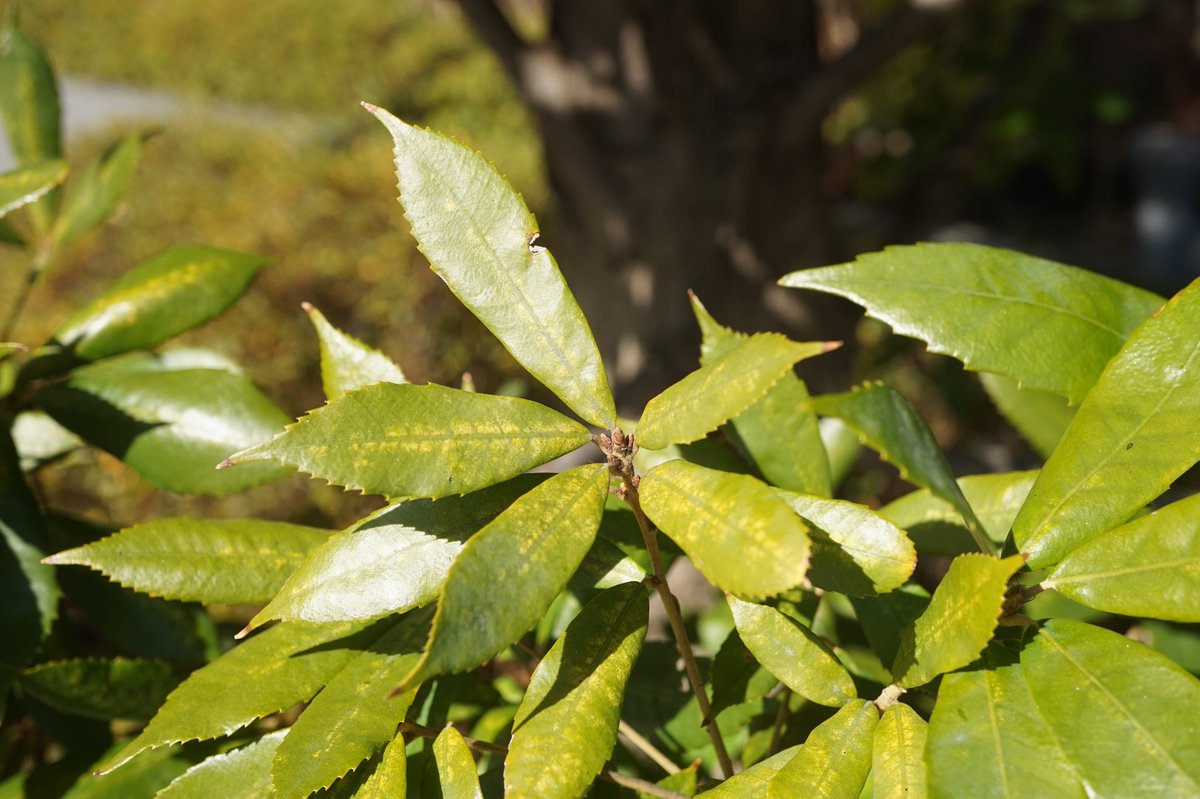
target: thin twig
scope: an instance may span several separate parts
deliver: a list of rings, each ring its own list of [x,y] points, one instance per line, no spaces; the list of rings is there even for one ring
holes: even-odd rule
[[[442,730],[428,727],[411,722],[406,721],[401,723],[399,730],[401,734],[431,739],[435,739],[441,734]],[[469,748],[496,754],[506,755],[508,751],[505,747],[485,741],[464,736],[463,737]]]
[[[623,787],[629,788],[644,794],[665,799],[687,799],[686,795],[674,791],[643,780],[631,777],[612,770],[605,770],[599,776],[603,779]]]
[[[777,753],[783,730],[788,714],[788,707],[791,694],[790,690],[785,687],[780,693],[778,700],[780,704],[774,721],[770,743],[768,751],[770,755]]]
[[[649,741],[642,736],[630,725],[623,720],[619,720],[618,731],[623,736],[639,751],[647,756],[669,774],[677,773],[682,770],[675,763]]]

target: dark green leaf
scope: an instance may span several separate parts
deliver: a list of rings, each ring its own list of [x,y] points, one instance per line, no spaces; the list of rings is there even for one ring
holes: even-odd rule
[[[93,772],[121,747],[119,743],[93,767],[87,770],[69,791],[62,795],[61,799],[156,799],[159,792],[193,764],[178,749],[164,749],[149,753],[118,773],[95,776]]]
[[[636,433],[639,444],[651,449],[661,449],[670,444],[682,444],[697,441],[756,403],[799,361],[828,351],[831,346],[823,342],[796,343],[778,334],[763,333],[748,337],[649,401],[637,426]]]
[[[903,478],[930,491],[953,506],[966,522],[979,547],[989,553],[993,548],[984,533],[984,529],[962,493],[932,433],[907,400],[891,388],[880,383],[862,385],[848,393],[821,396],[812,399],[812,408],[821,415],[838,417],[857,430],[865,443],[898,468]]]
[[[771,607],[742,601],[733,596],[726,596],[737,630],[747,648],[766,669],[795,692],[809,700],[827,706],[840,707],[855,699],[857,693],[850,676],[827,645],[810,630]]]
[[[719,589],[753,598],[771,596],[800,584],[806,572],[810,553],[808,530],[802,521],[772,489],[753,477],[718,472],[682,461],[669,461],[649,471],[640,481],[640,500],[649,518],[687,553],[698,570]]]
[[[549,251],[533,243],[539,232],[536,220],[506,180],[479,154],[437,133],[410,126],[380,108],[366,106],[392,133],[401,201],[421,252],[464,305],[498,337],[515,359],[581,417],[600,428],[612,428],[616,422],[615,406],[599,352],[585,319]]]
[[[1131,331],[1163,302],[1159,296],[1100,275],[1016,252],[966,243],[924,243],[861,256],[854,263],[790,273],[779,282],[783,285],[835,293],[866,307],[868,313],[892,326],[896,332],[926,341],[930,350],[955,357],[973,370],[1000,374],[1017,380],[1022,386],[1057,393],[1078,404]]]
[[[126,192],[141,152],[142,135],[129,135],[89,168],[67,194],[50,234],[51,246],[60,247],[100,224],[110,216]]]
[[[927,732],[927,723],[907,705],[897,702],[885,711],[875,730],[872,764],[872,799],[926,799],[926,765],[923,757]],[[956,784],[958,788],[971,782],[963,781]]]
[[[65,660],[46,662],[20,672],[18,679],[23,690],[49,705],[69,714],[101,719],[148,719],[153,716],[169,692],[180,682],[167,664],[160,661],[114,658],[107,659]]]
[[[465,671],[486,661],[534,626],[569,580],[593,542],[601,519],[609,483],[607,466],[598,464],[579,467],[552,477],[524,495],[469,540],[452,565],[445,582],[425,657],[404,682],[407,688],[435,675]]]
[[[407,777],[408,765],[404,735],[398,732],[384,749],[379,764],[356,794],[354,799],[394,799],[407,796],[408,781]]]
[[[1083,605],[1112,613],[1180,621],[1200,621],[1200,495],[1194,495],[1094,538],[1066,555],[1042,583],[1044,587],[1052,588]]]
[[[583,445],[590,439],[587,429],[555,411],[529,400],[472,393],[431,384],[422,386],[382,383],[364,387],[311,412],[275,438],[230,457],[232,463],[270,459],[293,465],[314,476],[342,486],[397,499],[436,498],[469,492],[506,480]]]
[[[1021,667],[1033,699],[1090,796],[1156,797],[1200,795],[1200,681],[1165,657],[1118,634],[1075,621],[1063,619],[1048,622],[1021,654]]]
[[[288,737],[279,748],[271,768],[271,781],[277,796],[306,796],[331,784],[385,747],[392,740],[413,699],[414,691],[388,699],[391,688],[415,667],[428,632],[431,612],[418,610],[395,623],[384,621],[370,629],[378,637],[333,675],[292,727]]]
[[[59,160],[51,160],[24,168],[0,174],[0,217],[4,217],[12,211],[37,200],[63,182],[68,172],[66,162]]]
[[[1062,397],[1050,392],[1019,387],[1014,379],[993,374],[984,373],[980,376],[982,385],[1001,413],[1044,459],[1050,456],[1077,410]]]
[[[944,676],[929,725],[925,756],[929,772],[929,795],[938,799],[960,799],[964,786],[974,786],[973,795],[998,799],[1021,799],[1037,796],[1071,799],[1108,794],[1087,793],[1042,713],[1035,704],[1025,676],[1014,655],[994,645],[985,651],[979,667]]]
[[[156,795],[155,799],[257,799],[271,795],[270,768],[274,754],[290,730],[282,729],[267,734],[249,744],[228,752],[212,756],[192,767]]]
[[[443,799],[483,799],[476,770],[476,763],[462,735],[452,726],[448,725],[434,742],[433,749],[438,769],[440,786]]]
[[[727,708],[761,699],[769,693],[779,682],[774,676],[761,666],[742,640],[735,628],[728,635],[713,659],[710,670],[710,677],[712,688],[711,708],[714,717]]]
[[[316,331],[319,340],[322,383],[327,400],[334,400],[349,391],[379,382],[408,383],[407,379],[399,366],[382,353],[331,325],[320,311],[306,302],[304,306]]]
[[[1002,560],[979,554],[966,554],[956,558],[935,591],[929,605],[904,635],[893,669],[893,675],[902,687],[909,688],[923,685],[937,676],[966,666],[977,658],[991,638],[999,618],[1009,579],[1024,563],[1024,556],[1018,555]]]
[[[468,538],[543,479],[545,475],[522,475],[512,480],[459,497],[453,496],[437,500],[417,500],[385,508],[343,532],[337,533],[311,552],[270,603],[253,618],[251,628],[272,619],[293,620],[318,623],[372,619],[426,604],[437,597],[452,562]]]
[[[862,631],[881,664],[893,664],[901,644],[902,632],[908,630],[929,604],[929,596],[923,587],[911,583],[895,591],[882,595],[850,598],[855,613],[862,627]]]
[[[916,552],[912,543],[902,530],[866,507],[849,502],[804,495],[780,490],[779,494],[789,506],[810,525],[813,544],[813,553],[809,573],[810,582],[823,589],[854,595],[888,592],[904,584],[912,573],[916,563]]]
[[[814,730],[797,753],[772,779],[767,795],[768,799],[791,799],[800,795],[810,799],[857,799],[866,783],[872,764],[872,744],[880,713],[871,702],[856,700],[844,706],[837,713]]]
[[[807,406],[809,396],[805,384],[793,374],[786,374],[760,399],[731,421],[732,434],[740,448],[769,483],[778,487],[819,496],[831,496],[832,490],[829,466],[818,428],[817,417]],[[702,331],[701,364],[709,364],[744,340],[746,336],[718,324],[693,294],[692,306]]]
[[[1054,453],[1041,472],[1012,528],[1020,550],[1029,554],[1032,569],[1053,565],[1071,550],[1128,519],[1200,459],[1200,436],[1195,436],[1192,421],[1200,415],[1200,342],[1200,283],[1195,282],[1174,297],[1133,333],[1123,348],[1113,358],[1077,412]]]
[[[205,369],[125,369],[119,361],[107,361],[77,370],[68,381],[51,386],[37,395],[40,406],[64,427],[126,462],[149,482],[160,488],[188,493],[221,494],[240,490],[278,478],[283,472],[278,467],[261,465],[231,472],[218,472],[214,468],[231,452],[265,440],[285,425],[288,418],[244,377],[224,371]]]
[[[255,520],[208,520],[177,518],[157,520],[138,525],[96,542],[52,555],[44,561],[55,565],[82,565],[101,571],[116,582],[152,596],[214,604],[255,604],[269,601],[312,549],[326,540],[329,531],[287,523]]]
[[[179,246],[166,249],[128,271],[116,282],[66,320],[56,332],[50,349],[39,354],[47,358],[54,358],[53,348],[60,348],[81,359],[91,361],[139,349],[150,348],[216,317],[236,300],[266,261],[264,257],[204,247]]]
[[[204,740],[225,736],[257,719],[308,700],[357,653],[346,641],[337,646],[330,643],[359,629],[349,624],[312,627],[293,624],[281,624],[254,637],[231,650],[212,663],[194,672],[175,690],[142,733],[100,769],[107,773],[147,750],[191,740]]]
[[[513,723],[514,731],[505,762],[505,796],[538,799],[581,796],[605,765],[616,742],[619,715],[626,684],[646,633],[648,621],[648,594],[640,583],[627,583],[602,592],[586,604],[537,666]],[[557,761],[556,768],[547,768],[548,763]]]

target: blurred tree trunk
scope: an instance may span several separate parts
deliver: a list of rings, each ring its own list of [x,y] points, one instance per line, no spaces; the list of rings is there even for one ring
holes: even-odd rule
[[[638,402],[696,365],[697,334],[685,291],[692,288],[718,319],[739,328],[777,328],[810,338],[839,338],[849,331],[845,320],[813,318],[797,294],[774,286],[775,279],[790,270],[825,263],[838,255],[822,192],[823,154],[821,124],[832,107],[903,48],[933,34],[963,0],[902,3],[888,16],[860,32],[845,0],[534,0],[517,7],[502,0],[456,0],[481,38],[497,55],[536,117],[558,206],[542,241],[555,252],[597,333],[625,402]],[[525,39],[512,24],[512,10],[546,14],[545,35]]]

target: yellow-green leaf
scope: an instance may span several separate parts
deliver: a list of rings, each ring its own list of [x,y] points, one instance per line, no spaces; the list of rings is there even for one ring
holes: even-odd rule
[[[927,796],[926,787],[926,765],[923,757],[928,724],[906,704],[896,702],[885,711],[876,728],[873,746],[872,771],[873,799],[923,799]]]
[[[379,764],[356,794],[353,799],[394,799],[407,796],[407,766],[406,743],[403,733],[398,732],[384,749]]]
[[[20,166],[28,167],[61,157],[60,110],[59,96],[52,68],[42,49],[14,25],[5,24],[0,30],[0,112],[9,143]],[[48,199],[31,207],[33,225],[40,233],[48,229],[52,216],[53,199]]]
[[[513,723],[513,734],[505,764],[505,796],[535,799],[573,798],[583,794],[610,757],[616,740],[620,711],[626,683],[647,631],[649,608],[647,590],[639,583],[626,583],[600,593],[583,608],[537,666]]]
[[[437,766],[442,799],[483,799],[476,770],[476,763],[464,738],[453,726],[448,725],[438,736],[433,745],[433,750]]]
[[[823,342],[798,343],[778,334],[764,333],[748,337],[649,401],[637,427],[637,438],[640,445],[652,449],[661,449],[670,444],[683,444],[699,440],[758,401],[799,361],[828,351],[830,345]]]
[[[799,745],[784,750],[738,773],[731,778],[710,789],[699,794],[697,799],[743,799],[747,797],[764,796],[769,785],[776,775],[801,750]]]
[[[51,246],[60,247],[100,224],[110,216],[128,189],[141,152],[142,135],[136,134],[126,137],[85,172],[66,195],[60,212],[50,232]]]
[[[814,729],[797,753],[771,780],[766,799],[793,799],[800,796],[810,799],[858,799],[871,770],[873,740],[880,713],[870,701],[856,700],[845,705],[832,717]]]
[[[818,704],[834,707],[840,707],[855,699],[858,693],[849,674],[826,644],[810,630],[771,607],[743,601],[731,595],[727,599],[737,631],[746,647],[769,672],[798,694]]]
[[[1042,470],[1014,524],[1013,533],[1020,550],[1029,554],[1032,568],[1052,566],[1074,548],[1126,521],[1200,459],[1200,436],[1195,435],[1193,422],[1200,413],[1200,280],[1183,290],[1131,334],[1124,347],[1114,356],[1079,409],[1055,451]]]
[[[465,671],[487,661],[534,626],[564,587],[591,546],[598,529],[608,491],[608,473],[606,465],[585,465],[557,475],[532,489],[471,538],[451,566],[442,591],[428,647],[420,663],[403,682],[404,689],[435,675]]]
[[[290,730],[286,728],[269,733],[250,743],[234,750],[209,757],[187,770],[156,795],[155,799],[257,799],[270,795],[270,766],[276,751]]]
[[[999,411],[1044,459],[1049,458],[1077,410],[1077,406],[1070,405],[1065,398],[1047,391],[1019,387],[1014,379],[984,372],[980,377],[980,382]]]
[[[407,124],[380,108],[366,106],[391,132],[401,201],[419,247],[433,268],[468,309],[493,332],[519,363],[585,420],[604,429],[616,425],[615,406],[597,346],[586,321],[549,251],[534,243],[540,229],[521,198],[495,168],[479,154],[439,134]]]
[[[321,312],[310,304],[305,303],[304,307],[318,335],[320,352],[320,364],[323,388],[327,400],[334,400],[349,391],[379,382],[388,382],[401,384],[409,382],[400,367],[382,353],[330,324]]]
[[[656,467],[642,477],[639,490],[641,503],[648,517],[689,556],[698,570],[717,588],[754,599],[771,596],[800,584],[806,574],[811,550],[807,526],[773,490],[755,478],[715,471],[683,461],[670,461]]]
[[[12,211],[39,199],[64,181],[68,172],[67,164],[61,160],[52,160],[0,174],[0,219]]]
[[[516,398],[473,393],[432,384],[420,386],[378,383],[349,393],[308,414],[273,439],[231,456],[229,464],[271,459],[294,466],[314,476],[342,486],[395,499],[436,498],[469,492],[506,480],[585,444],[590,438],[586,428],[559,413],[534,402]]]
[[[999,618],[1009,579],[1024,563],[1024,556],[1016,555],[1002,560],[980,554],[965,554],[954,560],[924,611],[904,633],[893,669],[893,675],[902,687],[909,688],[923,685],[939,675],[964,667],[976,659],[990,640]]]

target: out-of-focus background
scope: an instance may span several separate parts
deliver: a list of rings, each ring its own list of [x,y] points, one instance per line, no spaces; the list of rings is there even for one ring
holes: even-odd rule
[[[198,243],[267,254],[274,261],[235,309],[186,339],[230,353],[280,406],[295,417],[322,403],[315,339],[299,303],[310,300],[336,325],[392,355],[415,382],[457,383],[467,371],[483,391],[513,390],[519,368],[425,267],[396,203],[389,137],[357,104],[364,99],[467,142],[487,154],[524,194],[599,336],[626,413],[695,365],[698,340],[684,291],[692,287],[718,319],[736,328],[784,330],[795,337],[849,340],[836,358],[806,364],[804,375],[819,390],[845,389],[855,380],[881,376],[914,400],[962,472],[1022,465],[1030,454],[1000,422],[971,376],[875,324],[857,322],[853,307],[773,286],[778,275],[892,244],[931,239],[967,239],[1021,249],[1171,293],[1200,273],[1200,11],[1195,0],[745,0],[633,0],[393,0],[389,2],[112,0],[20,2],[19,21],[45,47],[59,72],[70,161],[83,165],[130,130],[154,131],[118,219],[71,245],[24,315],[16,340],[42,341],[73,308],[142,259],[173,243]],[[59,471],[77,513],[120,524],[173,513],[268,516],[328,525],[344,524],[372,505],[298,478],[217,502],[151,492],[115,460],[90,453]],[[859,501],[887,499],[892,475],[868,464],[846,490]],[[0,249],[0,299],[11,294],[15,272]]]

